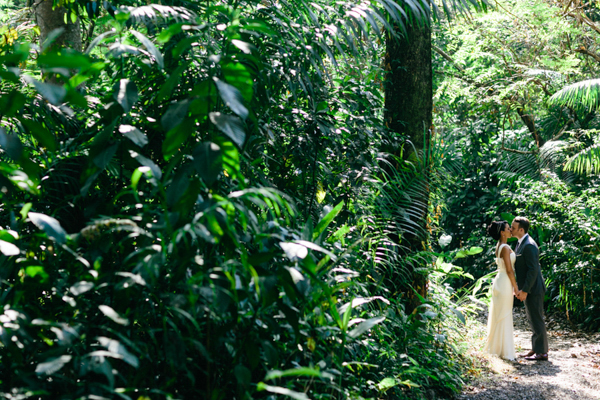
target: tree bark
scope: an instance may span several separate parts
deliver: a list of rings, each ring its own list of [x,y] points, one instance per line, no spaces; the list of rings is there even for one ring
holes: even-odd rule
[[[50,33],[56,29],[63,28],[63,32],[54,42],[51,48],[60,48],[69,47],[81,52],[82,42],[80,21],[78,17],[74,23],[71,21],[71,15],[64,7],[53,7],[53,0],[35,0],[33,6],[36,22],[40,29],[40,46],[44,44]]]
[[[397,155],[401,154],[406,159],[414,159],[415,154],[412,146],[407,143],[396,143],[395,140],[409,139],[416,151],[425,150],[429,145],[432,129],[433,91],[432,52],[431,28],[428,21],[419,21],[413,20],[407,24],[407,33],[396,37],[388,33],[386,39],[385,74],[385,106],[384,115],[385,123],[390,133],[390,141],[385,151]],[[422,198],[412,200],[411,208],[416,211],[410,217],[414,228],[400,232],[392,240],[401,240],[404,245],[408,242],[409,252],[414,253],[426,250],[427,236],[427,221],[429,200],[428,171],[423,171],[427,187]],[[421,302],[413,291],[426,298],[428,276],[415,271],[424,265],[412,264],[410,268],[410,286],[400,285],[407,300],[407,312],[412,313]],[[425,259],[419,263],[426,263]]]

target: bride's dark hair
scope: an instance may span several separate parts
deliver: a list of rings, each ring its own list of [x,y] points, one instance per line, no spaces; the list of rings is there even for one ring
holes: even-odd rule
[[[495,240],[499,240],[502,232],[504,228],[508,223],[509,222],[502,220],[504,221],[495,221],[490,224],[487,228],[487,232],[489,236],[490,236]]]

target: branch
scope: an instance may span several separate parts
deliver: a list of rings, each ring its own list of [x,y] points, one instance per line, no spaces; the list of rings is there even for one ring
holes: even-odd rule
[[[543,145],[543,140],[537,131],[534,120],[533,116],[530,114],[525,114],[524,109],[520,107],[517,107],[516,110],[518,114],[527,127],[536,142],[538,149]]]
[[[462,73],[464,74],[465,73],[464,68],[463,68],[454,61],[451,56],[446,53],[441,49],[438,47],[434,45],[432,45],[432,49],[442,56],[442,57],[448,61],[458,70]]]
[[[507,148],[502,145],[501,150],[504,150],[510,152],[521,154],[535,154],[538,152],[534,151],[525,151],[513,149]]]
[[[551,141],[555,141],[559,139],[559,138],[563,136],[564,132],[566,132],[566,128],[575,121],[571,118],[561,129],[557,134],[556,136],[551,139]]]
[[[589,26],[591,28],[598,33],[600,33],[600,28],[591,20],[587,17],[583,15],[579,14],[576,14],[572,12],[569,12],[565,14],[575,19],[579,22],[582,23],[582,22]]]
[[[572,50],[575,52],[590,56],[590,57],[594,58],[597,62],[600,62],[600,55],[598,55],[598,54],[588,50],[583,46],[580,47],[580,48]]]

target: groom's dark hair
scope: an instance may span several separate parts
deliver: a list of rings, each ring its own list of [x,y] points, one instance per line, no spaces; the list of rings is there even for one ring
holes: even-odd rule
[[[514,222],[517,222],[520,228],[523,228],[525,233],[527,234],[530,226],[530,222],[529,221],[526,217],[519,216],[514,219]]]

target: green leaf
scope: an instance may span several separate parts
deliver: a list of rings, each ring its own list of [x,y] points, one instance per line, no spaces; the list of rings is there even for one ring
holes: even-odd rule
[[[293,391],[289,389],[277,386],[272,386],[268,385],[263,382],[259,382],[257,385],[257,391],[266,391],[272,393],[284,395],[288,396],[296,400],[310,400],[308,396],[304,393],[298,392]]]
[[[64,86],[41,82],[29,76],[24,76],[23,79],[29,83],[33,84],[37,91],[50,103],[54,105],[60,105],[65,97],[67,92]]]
[[[45,41],[41,44],[40,49],[40,53],[44,53],[54,42],[57,38],[61,36],[65,30],[65,28],[64,27],[60,27],[51,31],[46,37]]]
[[[162,55],[151,41],[146,36],[139,32],[134,30],[129,31],[145,46],[148,51],[156,60],[161,69],[164,69],[164,60]]]
[[[252,377],[251,376],[251,371],[246,367],[240,364],[237,364],[233,371],[234,375],[235,376],[238,383],[244,387],[246,387],[250,385]]]
[[[188,117],[183,123],[179,124],[172,129],[167,132],[165,139],[162,146],[163,156],[166,160],[176,153],[192,134],[196,128],[194,119]]]
[[[244,127],[242,122],[239,118],[235,116],[222,114],[219,112],[211,112],[209,115],[211,122],[216,125],[218,129],[231,139],[239,148],[242,148],[246,138]]]
[[[130,156],[139,162],[141,165],[149,168],[151,172],[153,177],[158,181],[160,181],[162,177],[162,172],[160,168],[151,160],[134,151],[130,150]]]
[[[300,367],[298,368],[289,369],[284,371],[276,370],[272,370],[267,373],[264,379],[267,380],[271,380],[285,377],[296,376],[322,377],[321,371],[317,369],[313,368],[305,367]]]
[[[139,368],[139,361],[137,357],[128,351],[126,347],[118,341],[116,340],[105,337],[97,337],[97,339],[101,345],[107,349],[110,354],[104,354],[110,357],[121,359],[130,365],[135,368]]]
[[[112,30],[104,33],[98,36],[93,40],[85,51],[85,54],[89,54],[97,45],[103,42],[108,38],[117,34],[117,30]]]
[[[295,243],[280,242],[280,246],[285,253],[288,258],[293,261],[300,259],[304,259],[307,255],[308,251],[306,247]]]
[[[51,375],[57,372],[64,367],[67,363],[71,361],[72,356],[68,355],[65,355],[58,357],[42,363],[39,363],[36,367],[35,372],[39,375]]]
[[[312,239],[314,240],[318,237],[324,232],[327,227],[339,213],[342,209],[345,203],[342,201],[331,210],[326,216],[321,219],[315,228]]]
[[[40,145],[46,148],[49,152],[54,152],[58,149],[58,145],[55,136],[45,127],[41,123],[27,119],[21,118],[20,120],[27,130],[29,134],[30,134],[38,141]]]
[[[248,115],[248,110],[243,104],[243,99],[240,91],[235,87],[215,77],[213,79],[219,91],[219,93],[226,106],[228,106],[232,111],[243,119],[246,119]]]
[[[194,161],[194,167],[206,184],[207,186],[211,186],[216,180],[223,167],[223,163],[222,154],[220,148],[217,144],[210,142],[203,142],[195,148],[193,153]]]
[[[398,385],[398,381],[394,378],[388,378],[390,377],[386,378],[385,378],[378,383],[377,385],[377,389],[382,392],[384,392],[388,390],[393,387]]]
[[[29,219],[40,229],[44,231],[49,237],[53,238],[57,242],[61,244],[65,244],[67,235],[65,230],[61,226],[59,222],[56,219],[41,213],[35,213],[29,212],[28,215]]]
[[[113,87],[113,96],[117,103],[122,107],[125,112],[129,111],[137,101],[139,96],[136,84],[128,79],[122,79],[116,83]]]
[[[116,323],[120,325],[126,326],[129,325],[129,320],[120,316],[114,309],[106,305],[100,305],[99,308],[102,313]]]
[[[179,102],[173,103],[161,118],[161,124],[165,131],[171,131],[176,127],[183,122],[187,115],[189,106],[189,100],[184,100]]]
[[[157,97],[157,101],[162,101],[169,98],[173,90],[178,83],[180,79],[181,74],[189,67],[190,63],[187,62],[180,65],[170,74],[168,78],[165,82],[161,87]]]
[[[29,266],[25,268],[25,273],[29,276],[33,278],[37,277],[38,275],[41,279],[40,281],[43,283],[47,281],[49,279],[49,275],[46,272],[42,266]]]
[[[23,146],[17,135],[8,135],[3,128],[0,127],[0,146],[6,153],[10,158],[17,162],[21,159],[23,152]]]
[[[0,97],[0,111],[4,117],[13,117],[16,113],[22,109],[25,104],[27,100],[23,94],[16,90],[13,90],[8,93]]]
[[[138,146],[143,147],[148,143],[148,138],[145,134],[135,127],[130,125],[121,125],[119,128],[119,132],[129,139]]]
[[[84,281],[80,281],[70,287],[70,291],[74,296],[78,296],[90,290],[95,286],[92,282]]]
[[[377,317],[366,320],[358,325],[357,327],[351,330],[348,334],[348,336],[353,338],[357,338],[364,333],[370,330],[371,328],[384,321],[387,318],[384,316]]]
[[[120,144],[116,143],[108,147],[107,147],[97,155],[94,157],[93,162],[96,166],[102,170],[106,168],[114,156]]]
[[[19,255],[20,253],[20,249],[15,245],[6,241],[0,239],[0,252],[6,256],[10,256]]]
[[[231,63],[224,63],[221,67],[225,81],[239,90],[244,101],[248,104],[252,101],[254,90],[253,88],[254,82],[253,78],[247,67],[241,63]]]
[[[172,37],[173,36],[178,34],[182,32],[182,26],[185,24],[181,23],[171,24],[168,28],[162,30],[158,36],[156,37],[156,41],[162,44],[164,44],[168,42]]]
[[[51,68],[85,69],[89,68],[91,65],[90,59],[84,55],[77,53],[68,51],[64,49],[61,49],[61,53],[51,52],[53,53],[40,54],[37,59],[39,65]]]

